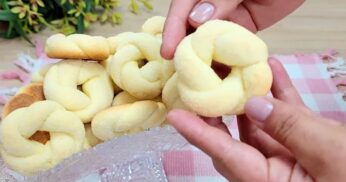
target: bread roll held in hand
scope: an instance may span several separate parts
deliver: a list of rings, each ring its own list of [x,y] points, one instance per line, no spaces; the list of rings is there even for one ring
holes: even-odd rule
[[[212,20],[199,27],[195,32],[184,38],[177,48],[174,58],[175,65],[178,76],[178,89],[181,100],[192,110],[200,115],[210,117],[215,117],[227,114],[240,114],[244,113],[244,103],[252,96],[260,96],[265,95],[269,92],[272,82],[272,75],[271,70],[267,62],[268,56],[268,52],[266,44],[254,34],[242,27],[234,23],[220,20]],[[226,78],[222,79],[218,76],[210,66],[213,60],[231,67],[231,71]]]
[[[190,110],[183,102],[180,97],[179,92],[177,86],[178,81],[178,77],[177,73],[176,73],[172,75],[172,76],[167,82],[162,92],[162,100],[168,110],[175,109],[179,109]]]

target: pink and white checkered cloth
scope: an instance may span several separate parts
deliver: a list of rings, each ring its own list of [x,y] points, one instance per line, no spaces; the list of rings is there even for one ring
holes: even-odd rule
[[[336,52],[332,50],[328,50],[327,52],[320,54],[308,54],[286,55],[272,55],[281,62],[282,62],[305,104],[313,111],[325,117],[331,118],[346,123],[346,102],[341,98],[345,97],[346,89],[341,89],[346,87],[346,67],[342,58],[336,56]],[[168,152],[164,154],[163,161],[167,177],[169,181],[186,182],[196,181],[201,182],[211,182],[228,181],[220,175],[214,168],[210,158],[198,149],[192,146],[189,146],[181,150]],[[232,135],[238,138],[238,132],[236,122],[233,122],[230,128]],[[338,91],[337,86],[341,88]]]

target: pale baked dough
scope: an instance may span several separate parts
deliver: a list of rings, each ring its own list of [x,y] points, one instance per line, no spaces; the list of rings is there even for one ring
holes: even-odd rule
[[[123,32],[117,35],[113,36],[107,38],[108,43],[110,46],[110,51],[111,55],[114,55],[118,47],[121,43],[124,38],[134,33],[131,32]]]
[[[177,109],[191,110],[182,102],[179,93],[177,86],[178,80],[178,76],[176,72],[167,82],[162,92],[162,100],[168,110]]]
[[[162,35],[166,18],[161,16],[155,16],[150,18],[142,25],[141,32],[142,30],[142,32],[154,35],[161,39],[162,39]]]
[[[113,80],[122,90],[126,91],[135,97],[141,99],[152,99],[159,96],[166,82],[174,72],[174,66],[172,62],[163,59],[160,54],[160,41],[152,35],[144,33],[128,33],[119,34],[117,38],[117,48],[116,53],[112,57],[109,64],[109,71]],[[145,63],[144,59],[148,62],[145,65]]]
[[[74,34],[66,36],[59,33],[60,34],[55,34],[49,37],[46,42],[45,47],[45,51],[48,57],[52,58],[67,59],[79,59],[96,60],[101,61],[106,59],[111,53],[111,46],[107,40],[107,39],[101,36],[93,36],[82,34]]]
[[[84,148],[87,149],[88,149],[95,146],[100,143],[102,143],[102,140],[98,139],[93,133],[91,127],[91,123],[86,123],[88,124],[84,124],[85,130],[85,134],[86,138],[84,144]]]
[[[130,104],[135,102],[140,101],[139,99],[131,95],[127,92],[124,91],[117,94],[112,103],[112,106],[118,106],[126,104]]]
[[[52,100],[57,102],[63,106],[69,111],[71,111],[78,115],[84,123],[90,122],[96,113],[104,109],[108,108],[111,104],[114,96],[114,92],[111,81],[105,69],[100,64],[93,62],[66,60],[67,61],[62,61],[52,66],[47,73],[44,80],[44,94],[47,100]]]
[[[167,112],[166,108],[163,103],[155,101],[150,100],[146,100],[140,101],[129,94],[125,92],[122,92],[116,96],[112,107],[103,111],[102,111],[95,116],[91,123],[92,125],[92,130],[95,136],[102,140],[108,140],[112,138],[121,136],[127,134],[131,134],[135,133],[151,128],[160,126],[165,121]]]
[[[2,118],[4,118],[9,114],[14,111],[20,108],[27,107],[36,102],[41,101],[45,99],[43,92],[43,87],[42,83],[32,83],[25,86],[18,91],[15,96],[12,97],[4,106],[2,113]],[[44,144],[49,140],[49,133],[44,131],[37,131],[37,132],[33,134],[30,138],[30,139],[41,143]]]
[[[99,63],[106,69],[106,70],[109,75],[110,75],[110,62],[112,58],[112,56],[108,56],[110,57],[105,60]],[[112,81],[112,83],[114,90],[115,95],[116,93],[120,93],[122,90],[121,88],[116,85],[114,81]]]
[[[197,113],[204,116],[214,117],[229,114],[242,114],[244,111],[244,105],[247,99],[253,96],[260,96],[265,95],[269,92],[272,82],[272,72],[267,62],[268,56],[268,52],[266,44],[258,37],[246,29],[234,23],[220,20],[212,20],[202,25],[192,34],[183,39],[177,48],[174,58],[175,65],[178,76],[178,88],[181,99],[187,106]],[[232,72],[222,81],[210,66],[213,60],[232,67]]]
[[[48,64],[44,66],[40,69],[34,72],[30,75],[31,77],[31,82],[36,83],[43,83],[44,77],[45,75],[53,64]]]
[[[65,110],[62,106],[52,101],[39,101],[27,107],[21,108],[10,113],[2,122],[0,126],[1,154],[3,160],[12,168],[17,171],[27,175],[30,175],[39,171],[46,170],[52,167],[67,157],[82,150],[85,137],[84,127],[82,121],[73,113]],[[28,139],[38,131],[45,131],[50,133],[50,140],[44,144]]]

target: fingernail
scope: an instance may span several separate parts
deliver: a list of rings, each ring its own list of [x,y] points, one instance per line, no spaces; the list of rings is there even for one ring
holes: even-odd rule
[[[201,4],[200,4],[194,8],[192,12],[190,14],[190,19],[198,23],[203,23],[210,19],[214,12],[215,8],[212,4],[206,2]]]
[[[265,122],[271,114],[273,110],[273,104],[267,100],[263,98],[259,97],[254,97],[250,99],[249,100],[245,106],[245,111],[246,115],[253,119],[258,121],[261,122]]]

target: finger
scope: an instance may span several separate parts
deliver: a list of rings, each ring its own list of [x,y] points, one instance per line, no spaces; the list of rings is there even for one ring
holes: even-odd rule
[[[259,150],[262,154],[268,158],[274,156],[280,155],[288,157],[292,157],[291,153],[281,144],[275,140],[256,125],[245,115],[240,115],[242,116],[238,116],[238,125],[240,137],[241,141],[242,141],[254,147]]]
[[[172,110],[168,115],[168,120],[190,143],[198,147],[212,158],[222,164],[222,165],[227,167],[227,174],[222,175],[229,176],[240,181],[262,181],[266,178],[267,172],[266,160],[262,154],[252,147],[238,141],[234,140],[227,134],[214,127],[210,126],[197,116],[191,113],[181,110]],[[251,170],[251,174],[247,173]]]
[[[242,0],[203,0],[197,4],[191,12],[189,16],[189,20],[190,24],[194,27],[197,27],[202,24],[209,20],[214,19],[226,19],[230,12],[231,12],[237,8],[238,4],[240,4]]]
[[[175,50],[177,46],[180,42],[186,35],[186,32],[188,28],[188,18],[191,11],[194,6],[198,1],[199,0],[172,0],[165,24],[163,34],[163,40],[161,50],[161,55],[166,59],[172,59],[174,55]]]
[[[227,127],[222,121],[222,117],[215,117],[217,118],[213,117],[214,118],[206,117],[202,117],[202,118],[205,122],[211,126],[213,126],[225,132],[230,135],[231,135]]]
[[[293,85],[290,79],[288,74],[282,64],[274,58],[269,58],[269,64],[273,73],[273,77],[272,92],[274,97],[287,103],[291,104],[295,104],[303,106],[304,104],[299,94]]]
[[[253,0],[253,1],[263,5],[268,5],[272,4],[275,0]]]
[[[304,0],[289,0],[291,1],[283,0],[271,0],[273,1],[267,0],[263,1],[259,0],[254,1],[252,0],[245,0],[243,3],[244,7],[249,11],[252,16],[252,18],[258,29],[258,31],[262,30],[274,24],[283,18],[291,13],[296,9],[302,4],[303,4]]]
[[[252,32],[254,32],[254,33],[258,31],[257,27],[253,20],[250,12],[246,9],[242,3],[237,6],[237,7],[234,11],[230,12],[227,18],[229,20],[242,26],[246,28]]]
[[[346,160],[346,156],[343,154],[339,154],[346,152],[346,143],[344,139],[346,136],[346,128],[330,124],[325,119],[310,115],[306,113],[297,107],[272,98],[253,97],[245,104],[245,111],[247,116],[264,124],[264,131],[266,132],[289,150],[291,151],[298,161],[312,176],[324,174],[327,171],[334,174],[336,173],[328,168],[334,168],[341,163],[337,160]],[[330,153],[333,153],[333,157],[331,157]],[[339,150],[339,152],[335,152],[335,150]]]

